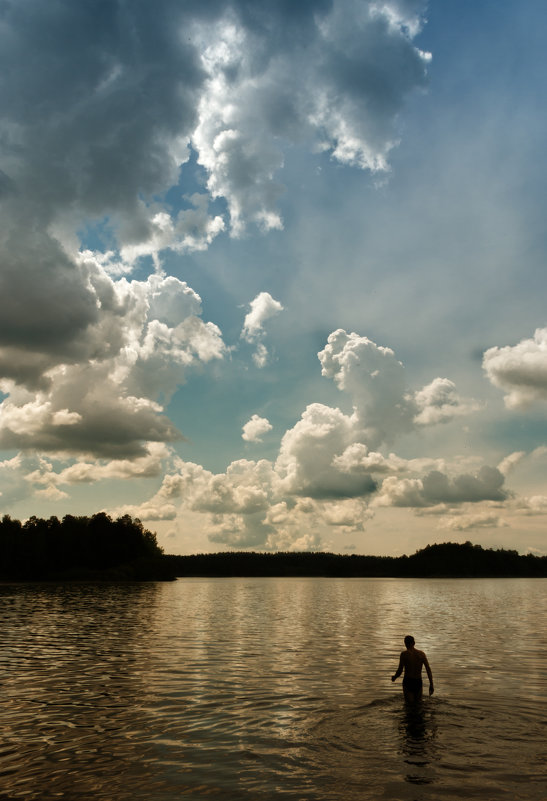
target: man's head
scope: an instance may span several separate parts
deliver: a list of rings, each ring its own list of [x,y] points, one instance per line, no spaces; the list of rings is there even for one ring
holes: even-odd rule
[[[407,635],[404,639],[404,643],[407,648],[411,648],[415,645],[415,641],[413,637],[411,635]]]

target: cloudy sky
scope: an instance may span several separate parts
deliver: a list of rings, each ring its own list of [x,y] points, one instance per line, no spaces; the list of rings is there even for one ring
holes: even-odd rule
[[[398,555],[447,539],[547,554],[547,299],[545,205],[547,185],[545,81],[547,6],[542,0],[299,0],[78,0],[0,0],[0,511],[17,517],[126,512],[141,518],[168,552],[313,549]]]

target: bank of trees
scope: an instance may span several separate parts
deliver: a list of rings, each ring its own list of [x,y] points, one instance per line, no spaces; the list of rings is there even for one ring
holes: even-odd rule
[[[517,551],[501,549],[486,549],[468,542],[462,544],[448,543],[429,545],[410,556],[394,557],[338,554],[317,552],[282,552],[268,553],[246,552],[227,552],[186,556],[166,556],[172,571],[178,576],[321,576],[344,577],[547,577],[547,558],[530,555],[520,556]]]
[[[145,529],[140,521],[127,515],[114,519],[103,512],[90,517],[66,515],[61,521],[56,517],[43,519],[33,516],[24,523],[5,515],[0,522],[0,579],[19,580],[35,580],[61,578],[85,578],[140,579],[168,577],[167,565],[162,559],[162,551],[157,542],[155,534]]]
[[[140,521],[127,515],[114,519],[103,512],[89,517],[67,515],[61,520],[54,516],[46,520],[33,516],[23,523],[6,515],[0,520],[0,580],[20,580],[24,581],[82,579],[143,580],[193,576],[300,576],[371,577],[547,577],[547,557],[520,555],[514,550],[486,549],[468,542],[461,544],[451,542],[429,545],[410,556],[397,557],[337,554],[318,552],[227,552],[184,556],[164,555],[153,532],[145,529]]]

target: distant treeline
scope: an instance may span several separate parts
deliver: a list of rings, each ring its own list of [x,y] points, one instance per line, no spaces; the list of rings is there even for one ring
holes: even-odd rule
[[[247,552],[226,552],[185,556],[164,556],[175,576],[296,576],[357,577],[547,577],[547,558],[530,555],[520,556],[517,551],[484,549],[469,542],[463,544],[449,543],[429,545],[410,556],[392,557],[382,556],[346,555],[318,552],[281,552],[269,553]]]
[[[34,581],[49,580],[167,580],[176,577],[207,576],[438,577],[547,577],[547,558],[530,555],[520,556],[516,550],[484,549],[480,545],[451,543],[429,545],[410,556],[392,557],[385,556],[347,555],[319,552],[229,552],[189,555],[164,555],[155,534],[145,529],[140,521],[127,515],[114,519],[103,512],[90,517],[67,515],[61,520],[54,516],[46,520],[33,516],[24,523],[5,515],[0,522],[0,580]]]
[[[20,580],[24,581],[77,579],[140,580],[173,578],[154,533],[145,529],[140,521],[125,515],[114,520],[104,512],[89,517],[67,515],[61,520],[54,516],[46,520],[33,516],[23,524],[6,514],[0,522],[0,580]]]

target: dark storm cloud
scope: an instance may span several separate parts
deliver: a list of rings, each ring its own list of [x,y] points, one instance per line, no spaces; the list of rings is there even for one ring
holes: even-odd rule
[[[0,275],[0,346],[27,348],[36,353],[55,353],[65,358],[73,356],[76,342],[89,325],[97,321],[98,315],[95,295],[82,281],[81,277],[59,245],[42,231],[36,231],[29,226],[11,232],[4,242]]]
[[[354,37],[352,29],[354,22],[350,15],[340,15],[335,45],[325,51],[321,70],[323,82],[335,92],[342,92],[346,100],[346,108],[355,118],[356,124],[365,129],[370,141],[381,148],[387,135],[392,131],[393,118],[399,112],[403,98],[411,91],[426,84],[424,63],[410,45],[402,30],[394,31],[390,24],[389,19],[382,15],[375,16],[363,27],[362,36]]]
[[[147,195],[165,188],[175,173],[179,163],[167,146],[171,137],[189,135],[195,120],[195,93],[204,79],[195,48],[184,39],[179,3],[64,2],[46,3],[35,0],[24,0],[9,7],[0,30],[0,100],[3,110],[2,136],[6,173],[20,191],[32,193],[27,199],[35,215],[52,215],[58,208],[75,202],[90,215],[134,207],[141,192]]]

